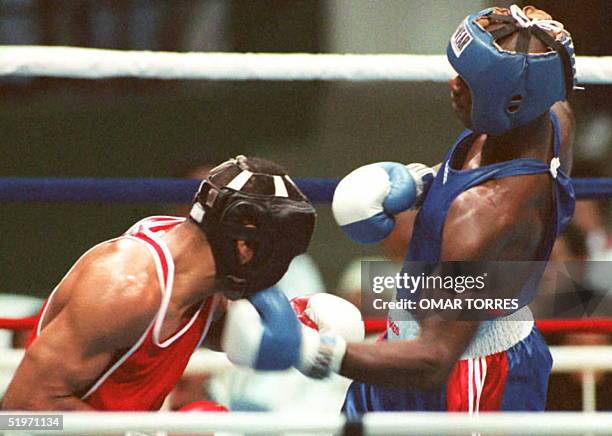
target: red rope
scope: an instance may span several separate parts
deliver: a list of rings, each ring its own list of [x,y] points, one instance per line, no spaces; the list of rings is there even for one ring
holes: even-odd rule
[[[580,332],[587,333],[597,333],[612,334],[612,318],[601,318],[597,319],[570,319],[548,320],[536,320],[537,327],[544,333],[552,334],[553,333],[576,333]],[[371,319],[365,320],[365,326],[366,334],[375,334],[383,332],[387,326],[386,319]]]
[[[543,333],[598,333],[612,333],[612,318],[601,318],[599,319],[577,319],[543,320],[537,320],[536,324]]]
[[[540,320],[536,321],[538,328],[544,333],[576,333],[580,332],[597,333],[605,333],[612,334],[612,318],[600,318],[598,319],[571,319],[549,320]],[[33,316],[25,318],[0,318],[0,329],[18,330],[22,330],[34,328],[38,317]],[[387,320],[383,318],[365,319],[365,328],[367,334],[377,334],[385,331],[387,326]]]
[[[19,318],[0,318],[0,329],[19,330],[23,330],[32,329],[35,327],[38,316],[31,316],[33,317]]]

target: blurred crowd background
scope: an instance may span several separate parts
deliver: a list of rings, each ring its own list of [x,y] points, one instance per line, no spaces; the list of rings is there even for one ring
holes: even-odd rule
[[[210,167],[238,153],[265,157],[282,163],[294,177],[340,177],[359,165],[382,160],[436,164],[462,128],[451,112],[447,85],[430,83],[273,82],[171,81],[120,79],[91,81],[43,78],[1,78],[0,83],[0,176],[67,177],[203,177]],[[246,0],[0,0],[0,45],[65,45],[115,49],[185,51],[444,54],[448,38],[465,15],[493,4],[489,1],[333,0],[328,1]],[[0,292],[45,298],[81,253],[94,244],[122,233],[134,222],[146,215],[181,213],[181,205],[43,204],[0,204],[3,228],[0,240]],[[282,286],[291,295],[329,291],[358,302],[360,259],[401,259],[405,244],[398,232],[381,246],[367,247],[352,245],[335,226],[328,205],[318,205],[319,220],[309,257],[302,257]],[[578,125],[574,177],[612,177],[612,86],[588,86],[572,98]],[[612,41],[607,30],[612,20],[612,11],[607,0],[535,0],[517,4],[533,4],[551,13],[573,33],[577,55],[612,55]],[[581,201],[572,226],[556,246],[556,260],[612,260],[609,202]],[[0,316],[31,316],[38,300],[0,300]],[[609,343],[608,336],[593,338],[551,338],[554,342],[579,341]],[[601,391],[611,397],[609,378]],[[501,1],[494,4],[505,7],[513,2]]]

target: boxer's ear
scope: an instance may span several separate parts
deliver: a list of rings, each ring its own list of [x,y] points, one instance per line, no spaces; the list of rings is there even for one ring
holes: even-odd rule
[[[257,248],[258,243],[254,241],[236,240],[236,247],[239,259],[241,266],[251,261],[255,255],[255,251]],[[245,225],[248,228],[255,228],[255,225],[247,222]]]
[[[239,259],[241,266],[249,262],[253,259],[254,255],[254,249],[246,241],[242,240],[236,240],[236,247]]]

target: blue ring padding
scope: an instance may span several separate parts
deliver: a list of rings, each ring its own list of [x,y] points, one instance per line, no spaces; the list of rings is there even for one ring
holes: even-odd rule
[[[30,202],[63,203],[190,203],[200,183],[196,180],[163,178],[37,178],[24,177],[0,177],[0,202],[12,202],[25,203]],[[296,180],[296,183],[314,203],[330,203],[339,179],[309,178]],[[612,178],[584,178],[573,180],[577,198],[603,199],[612,197]]]
[[[577,198],[586,199],[609,199],[612,195],[612,178],[580,178],[572,180]]]

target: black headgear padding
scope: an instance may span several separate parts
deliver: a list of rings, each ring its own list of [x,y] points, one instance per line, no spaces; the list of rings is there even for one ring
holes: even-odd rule
[[[278,175],[251,172],[244,157],[240,156],[213,169],[208,179],[203,181],[196,196],[190,217],[202,228],[210,244],[215,261],[217,277],[222,290],[231,292],[233,297],[241,297],[272,286],[280,280],[294,257],[306,251],[314,230],[316,214],[313,206],[286,174]],[[253,257],[249,262],[241,263],[236,243],[243,240],[253,251]],[[254,188],[244,189],[247,182]],[[266,192],[260,194],[248,191]]]

